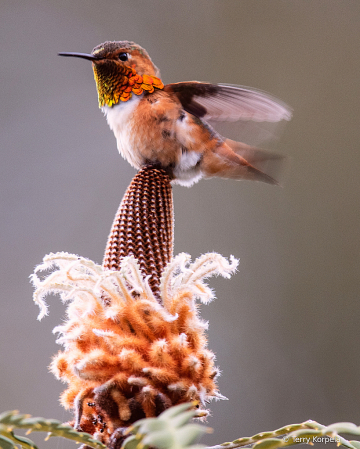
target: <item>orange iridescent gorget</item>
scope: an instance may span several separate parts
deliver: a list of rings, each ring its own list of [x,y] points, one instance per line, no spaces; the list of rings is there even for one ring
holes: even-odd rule
[[[110,107],[116,104],[120,101],[127,101],[131,98],[133,93],[139,95],[146,91],[150,93],[154,92],[154,89],[163,89],[164,85],[160,79],[152,75],[142,75],[137,74],[135,69],[130,67],[124,66],[121,75],[123,76],[119,76],[119,67],[114,68],[113,72],[111,65],[93,64],[94,76],[98,89],[99,106],[102,107],[106,105]]]

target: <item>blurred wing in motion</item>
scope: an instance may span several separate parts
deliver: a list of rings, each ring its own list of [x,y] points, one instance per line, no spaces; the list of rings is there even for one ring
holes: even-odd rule
[[[257,147],[266,145],[266,147],[270,149],[275,148],[273,145],[269,146],[269,144],[277,141],[281,136],[287,122],[283,120],[279,122],[259,122],[248,120],[240,120],[236,122],[217,121],[209,120],[208,124],[216,130],[220,135],[233,140],[243,142],[249,145]]]
[[[264,142],[276,139],[281,132],[285,121],[291,120],[292,109],[280,100],[262,91],[245,87],[232,85],[203,83],[194,81],[169,84],[165,86],[165,90],[173,93],[177,96],[185,110],[207,122],[216,129],[219,134],[234,140],[240,140],[252,145],[259,145]]]
[[[206,121],[231,121],[246,120],[276,122],[283,120],[290,120],[292,115],[291,109],[286,104],[266,93],[257,90],[239,86],[220,84],[215,84],[196,82],[182,82],[165,85],[165,90],[173,92],[178,98],[186,111]]]

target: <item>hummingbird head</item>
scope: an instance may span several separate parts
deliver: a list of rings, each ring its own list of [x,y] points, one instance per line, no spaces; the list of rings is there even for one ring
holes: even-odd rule
[[[133,42],[127,41],[108,41],[95,47],[92,52],[91,55],[97,59],[93,60],[93,61],[98,68],[109,65],[121,73],[126,68],[130,68],[135,70],[137,74],[142,75],[146,74],[151,76],[152,75],[160,77],[160,71],[152,62],[146,50]]]
[[[62,56],[69,56],[78,57],[92,61],[93,70],[98,93],[99,104],[100,108],[106,105],[110,107],[122,101],[126,101],[131,98],[133,93],[140,95],[144,91],[153,92],[155,87],[163,89],[163,85],[160,79],[160,71],[152,62],[146,50],[133,42],[127,41],[108,41],[95,47],[91,54],[77,53],[58,53]]]

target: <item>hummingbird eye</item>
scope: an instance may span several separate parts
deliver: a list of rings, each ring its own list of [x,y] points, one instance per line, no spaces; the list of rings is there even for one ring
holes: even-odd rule
[[[128,59],[128,54],[124,52],[119,54],[119,59],[122,61],[127,61]]]

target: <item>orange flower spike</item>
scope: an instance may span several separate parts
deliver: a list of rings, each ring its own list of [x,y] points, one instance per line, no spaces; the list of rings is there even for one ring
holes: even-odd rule
[[[126,373],[122,372],[118,373],[111,379],[111,384],[113,388],[117,388],[119,390],[123,390],[125,391],[128,386],[128,376]]]
[[[112,377],[118,370],[119,361],[117,357],[106,354],[99,350],[94,350],[90,354],[86,356],[78,363],[74,367],[74,371],[81,379],[85,380],[96,381],[94,382],[100,381],[105,378],[108,379]]]
[[[53,359],[49,367],[50,371],[54,374],[57,379],[60,379],[66,377],[70,374],[69,366],[67,358],[62,352],[58,352],[53,358]]]
[[[170,370],[171,369],[176,370],[176,364],[172,358],[168,351],[168,345],[166,340],[162,339],[154,342],[151,346],[149,353],[149,357],[152,364],[158,367],[165,367]]]
[[[132,335],[126,336],[125,331],[122,337],[116,335],[113,337],[106,339],[106,347],[114,354],[119,354],[124,348],[128,349],[132,349],[137,351],[140,353],[146,353],[148,346],[148,342],[142,338]],[[130,327],[129,332],[130,334]]]
[[[170,342],[171,346],[170,347],[170,351],[172,355],[179,365],[182,362],[183,358],[188,356],[191,352],[191,350],[187,347],[189,346],[187,340],[186,334],[183,333],[178,336],[173,337]]]
[[[76,397],[81,387],[80,385],[75,383],[76,382],[72,382],[70,387],[66,390],[60,395],[60,404],[67,410],[73,409],[73,405]]]
[[[156,339],[154,331],[150,329],[146,321],[144,321],[144,314],[141,310],[137,310],[135,307],[127,308],[126,314],[124,314],[130,325],[133,330],[138,336],[145,337],[151,341]]]
[[[127,310],[124,309],[121,315],[117,317],[117,321],[119,329],[117,332],[118,333],[122,332],[121,333],[125,336],[133,341],[132,337],[134,336],[133,329],[129,321],[128,320],[128,315]],[[136,336],[138,337],[142,339],[143,339],[142,336]]]
[[[143,388],[141,401],[143,409],[145,413],[146,418],[149,418],[156,417],[156,402],[157,391],[150,387],[151,386],[147,386]]]
[[[156,337],[159,338],[164,338],[168,340],[171,338],[171,330],[170,323],[164,321],[162,317],[154,314],[153,314],[149,316],[148,321],[149,327],[150,325],[152,329],[154,329]]]
[[[121,368],[124,370],[129,370],[133,374],[135,373],[140,374],[145,367],[146,363],[138,352],[132,349],[126,349],[124,348],[119,355],[119,359],[121,363]]]
[[[130,408],[128,404],[128,400],[117,390],[113,389],[111,392],[111,396],[114,401],[118,406],[118,410],[120,419],[124,421],[125,421],[129,420],[131,416],[131,412]]]
[[[75,347],[83,354],[87,353],[97,346],[97,339],[95,335],[91,330],[92,328],[90,327],[92,324],[90,321],[89,326],[90,332],[86,332],[81,334],[81,338],[77,339],[74,343],[74,347]],[[93,335],[90,334],[92,333]]]
[[[137,313],[143,323],[146,320],[147,328],[152,330],[151,336],[153,339],[160,338],[164,338],[171,335],[170,323],[164,320],[163,316],[162,316],[157,312],[151,309],[146,301],[138,300],[135,306]]]
[[[189,343],[189,346],[196,352],[200,350],[205,344],[206,346],[206,338],[199,331],[199,329],[188,329],[187,331],[187,335]]]
[[[218,372],[214,367],[213,363],[215,359],[215,355],[210,351],[208,350],[204,350],[202,354],[199,357],[202,364],[202,373],[201,373],[204,378],[208,378],[212,380]]]
[[[166,384],[166,385],[178,382],[179,381],[178,370],[170,370],[166,368],[148,367],[143,368],[143,372],[145,375],[150,377],[154,383],[161,384]]]
[[[191,378],[195,384],[199,383],[202,379],[200,374],[201,370],[201,363],[197,356],[192,355],[183,360],[183,363],[181,368],[181,372],[183,376]]]
[[[187,333],[187,329],[188,325],[187,324],[189,317],[193,317],[193,313],[191,310],[190,306],[186,300],[188,298],[184,297],[177,298],[173,302],[175,307],[172,307],[170,311],[171,314],[178,314],[178,319],[172,323],[175,332],[183,333]]]

